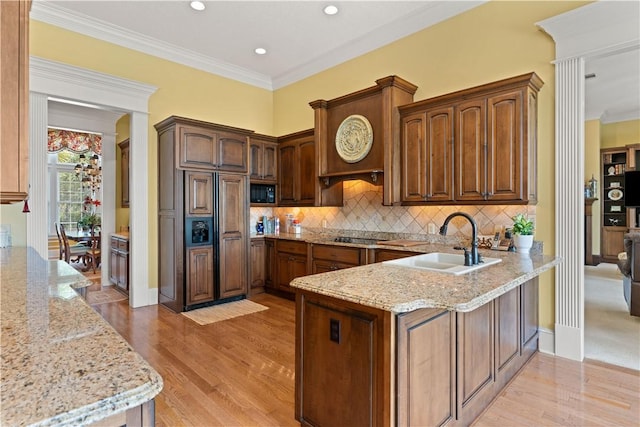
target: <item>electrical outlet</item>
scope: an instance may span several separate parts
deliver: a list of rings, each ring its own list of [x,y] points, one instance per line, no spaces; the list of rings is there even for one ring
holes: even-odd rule
[[[340,343],[340,321],[336,319],[330,319],[330,340],[336,342],[336,343]]]

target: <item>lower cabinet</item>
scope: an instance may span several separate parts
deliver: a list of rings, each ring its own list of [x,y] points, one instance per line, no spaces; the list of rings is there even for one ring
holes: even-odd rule
[[[298,290],[296,296],[296,416],[302,425],[442,426],[468,426],[479,416],[538,349],[538,279],[534,278],[470,312],[451,312],[446,310],[427,308],[396,315],[391,313],[309,292]],[[385,376],[390,373],[393,380]]]
[[[129,240],[123,236],[114,236],[116,235],[110,237],[110,281],[121,291],[127,294],[129,293],[129,283],[128,279],[129,271]]]
[[[277,290],[293,293],[294,291],[288,284],[295,278],[304,276],[308,274],[307,251],[307,243],[298,241],[278,240],[276,243],[276,281],[275,286]]]
[[[312,274],[320,273],[358,266],[366,263],[366,249],[354,247],[344,247],[333,245],[314,244],[311,249],[312,257]]]
[[[264,238],[252,238],[250,244],[250,295],[264,292],[266,276],[267,262],[266,252],[267,247]]]
[[[187,266],[186,273],[187,281],[185,301],[187,305],[197,304],[214,301],[214,281],[213,277],[214,263],[214,253],[212,245],[202,247],[187,248]]]
[[[396,250],[384,249],[375,249],[375,262],[380,262],[397,259],[413,256],[419,254],[415,252]]]
[[[276,251],[276,242],[274,239],[270,239],[266,238],[265,241],[265,274],[264,281],[265,289],[269,288],[271,289],[275,289],[276,273],[277,264]]]

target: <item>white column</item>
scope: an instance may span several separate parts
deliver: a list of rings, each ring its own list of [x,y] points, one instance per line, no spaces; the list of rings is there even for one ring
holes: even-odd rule
[[[47,225],[48,219],[47,203],[48,195],[47,138],[48,106],[48,99],[46,95],[31,92],[29,100],[29,195],[28,201],[31,212],[27,214],[26,222],[27,226],[27,246],[33,247],[44,259],[48,259],[48,229]]]
[[[129,261],[130,265],[129,280],[130,287],[129,302],[132,308],[148,305],[157,304],[157,287],[149,290],[149,221],[148,176],[149,172],[148,157],[148,117],[146,113],[132,112],[130,123],[130,183],[131,187],[130,196],[130,240]]]
[[[108,133],[102,132],[102,157],[101,161],[102,169],[102,197],[101,240],[101,280],[103,284],[108,284],[111,265],[110,260],[110,241],[109,236],[115,231],[116,193],[115,189],[116,175],[116,152],[115,143],[116,137],[115,133]]]
[[[556,123],[556,157],[555,161],[556,175],[555,215],[556,221],[555,237],[556,241],[556,255],[562,257],[562,263],[555,268],[555,296],[556,300],[555,327],[555,349],[556,355],[580,361],[584,358],[584,271],[583,267],[584,253],[584,203],[583,199],[584,177],[584,102],[585,96],[584,73],[584,59],[580,57],[559,61],[555,63],[556,89],[555,117]]]

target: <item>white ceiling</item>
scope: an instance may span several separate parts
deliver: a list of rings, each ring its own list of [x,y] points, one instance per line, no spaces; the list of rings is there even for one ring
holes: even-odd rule
[[[207,7],[203,13],[190,9],[188,1],[102,1],[98,0],[68,1],[34,0],[31,12],[31,18],[226,77],[271,90],[285,86],[327,69],[480,5],[486,1],[312,1],[204,1]],[[624,54],[591,60],[586,64],[587,73],[595,73],[596,77],[586,81],[586,119],[600,118],[607,122],[640,118],[640,57],[637,49]],[[326,16],[321,10],[329,3],[337,5],[341,11],[335,16]],[[253,52],[257,46],[268,49],[267,55],[259,56]]]

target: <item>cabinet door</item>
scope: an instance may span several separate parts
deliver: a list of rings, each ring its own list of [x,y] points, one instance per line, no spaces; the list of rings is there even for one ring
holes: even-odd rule
[[[508,92],[489,97],[487,101],[487,194],[488,200],[508,200],[512,201],[523,200],[529,195],[523,193],[523,169],[525,162],[528,162],[527,154],[524,150],[525,142],[523,132],[523,100],[522,91]]]
[[[120,164],[121,170],[121,207],[129,207],[129,163],[130,159],[129,154],[129,139],[127,139],[120,143],[119,146],[121,150],[121,160]]]
[[[0,1],[0,49],[2,56],[0,63],[0,118],[0,156],[2,163],[0,170],[0,202],[5,203],[21,201],[27,196],[29,175],[28,171],[29,163],[29,110],[28,105],[29,91],[29,17],[30,1]]]
[[[265,142],[263,145],[262,175],[262,179],[265,181],[276,182],[278,177],[277,159],[278,149],[277,144]]]
[[[213,215],[213,190],[212,175],[207,173],[186,172],[187,177],[186,182],[188,186],[187,195],[188,201],[188,205],[186,210],[188,215]]]
[[[277,256],[277,265],[278,285],[278,289],[289,292],[293,292],[289,284],[293,279],[307,275],[307,261],[306,257],[278,251]]]
[[[315,196],[316,188],[318,184],[318,180],[315,169],[315,144],[313,138],[308,138],[300,142],[299,149],[299,172],[297,178],[299,186],[298,204],[313,206],[315,202]]]
[[[455,127],[455,200],[460,201],[485,201],[487,174],[486,119],[486,101],[482,99],[476,99],[457,104],[455,111],[456,116]]]
[[[453,111],[453,107],[448,107],[431,110],[426,112],[426,130],[427,190],[426,197],[427,201],[440,202],[453,200]]]
[[[399,315],[397,331],[397,379],[398,383],[397,402],[398,426],[439,426],[455,419],[455,359],[455,340],[454,313],[435,309],[421,309],[412,312]]]
[[[251,141],[250,145],[249,154],[249,175],[252,180],[262,180],[263,160],[263,143],[256,141]]]
[[[277,260],[275,246],[275,241],[271,239],[265,239],[265,287],[276,288],[275,282],[277,279]]]
[[[519,356],[520,352],[520,288],[516,288],[502,295],[495,300],[496,343],[495,351],[496,359],[496,375],[499,376],[502,370],[507,367],[510,362]]]
[[[426,184],[427,179],[426,174],[426,170],[427,160],[425,135],[426,129],[426,113],[418,113],[407,116],[402,119],[402,140],[401,144],[402,156],[402,174],[401,181],[403,202],[420,201],[424,201],[427,193]]]
[[[239,172],[244,173],[248,172],[247,149],[248,139],[246,136],[236,135],[229,133],[220,133],[218,137],[218,169],[231,172]]]
[[[538,347],[537,339],[538,335],[538,276],[524,283],[521,287],[521,345],[524,352],[527,348],[534,352]]]
[[[297,149],[295,144],[284,144],[279,147],[279,167],[278,176],[279,180],[278,197],[278,201],[279,205],[293,205],[297,202],[296,197],[296,192],[297,186],[295,183],[298,172],[298,166],[296,159]]]
[[[217,142],[218,138],[217,133],[207,129],[188,126],[178,126],[178,132],[179,140],[178,147],[179,151],[178,160],[178,168],[185,168],[211,170],[216,169],[218,162]]]
[[[213,301],[214,299],[214,281],[213,276],[214,254],[213,247],[203,247],[189,248],[187,251],[187,270],[186,305],[190,305]]]
[[[247,237],[246,232],[247,228],[246,219],[246,177],[240,175],[223,174],[219,175],[219,207],[218,211],[219,219],[219,263],[220,299],[247,293]]]
[[[251,262],[250,266],[251,270],[251,293],[257,293],[262,291],[265,285],[266,259],[266,245],[264,239],[252,239],[250,247],[251,258]]]
[[[119,252],[117,255],[117,262],[118,266],[117,269],[118,273],[117,282],[117,287],[129,294],[129,285],[128,281],[129,267],[128,253]]]
[[[491,387],[494,381],[493,314],[493,302],[489,302],[473,311],[465,313],[456,313],[457,319],[457,340],[458,344],[457,367],[458,376],[457,383],[457,394],[458,416],[467,419],[475,419],[486,405],[487,393],[491,393]]]
[[[119,275],[118,270],[119,266],[118,259],[118,254],[119,254],[118,250],[113,247],[114,241],[112,238],[111,243],[112,247],[110,250],[110,282],[117,285]],[[116,245],[117,247],[117,242]]]
[[[417,254],[414,252],[402,251],[396,250],[376,249],[375,254],[375,262],[380,262],[408,257]]]

